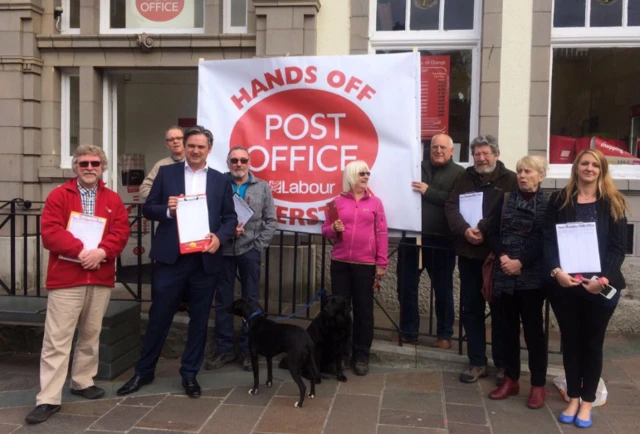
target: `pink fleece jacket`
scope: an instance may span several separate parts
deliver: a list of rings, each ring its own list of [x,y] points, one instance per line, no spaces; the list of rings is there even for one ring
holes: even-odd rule
[[[338,216],[344,225],[345,229],[341,240],[337,240],[337,234],[333,231],[331,223],[327,217],[322,227],[322,233],[326,238],[335,240],[331,257],[336,260],[355,263],[372,264],[386,269],[388,265],[388,240],[387,223],[382,202],[367,189],[364,197],[357,202],[351,193],[343,193],[336,198]]]

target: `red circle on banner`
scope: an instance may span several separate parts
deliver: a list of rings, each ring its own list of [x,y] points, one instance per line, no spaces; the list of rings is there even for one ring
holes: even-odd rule
[[[160,22],[168,21],[177,17],[184,9],[184,0],[136,0],[136,7],[138,12],[145,18],[151,21]]]
[[[312,89],[296,89],[279,92],[264,99],[249,109],[236,123],[230,137],[230,147],[243,146],[250,151],[252,173],[270,183],[274,198],[291,202],[313,202],[331,199],[342,191],[342,174],[344,166],[354,160],[364,160],[371,169],[376,159],[379,145],[377,133],[373,124],[365,112],[351,101],[328,91]]]

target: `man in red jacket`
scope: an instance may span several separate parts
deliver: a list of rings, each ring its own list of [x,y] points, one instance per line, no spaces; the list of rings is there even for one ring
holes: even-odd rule
[[[77,148],[71,164],[77,177],[54,189],[48,196],[42,213],[41,226],[43,246],[50,251],[46,283],[48,298],[45,328],[41,357],[40,372],[41,391],[37,396],[37,405],[26,418],[27,423],[39,423],[60,410],[62,390],[66,379],[74,331],[79,328],[71,374],[71,393],[89,399],[96,399],[104,396],[104,390],[94,385],[93,378],[97,373],[98,363],[99,338],[103,317],[108,305],[115,280],[115,260],[125,247],[130,231],[127,212],[120,197],[106,187],[100,177],[107,166],[107,159],[102,149],[92,145],[82,145]],[[66,229],[72,212],[95,216],[105,219],[105,225],[101,240],[95,249],[85,248],[82,241]]]

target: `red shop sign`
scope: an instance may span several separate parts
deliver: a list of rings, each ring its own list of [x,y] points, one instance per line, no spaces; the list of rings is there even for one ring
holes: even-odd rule
[[[177,17],[183,11],[185,0],[136,0],[136,7],[141,16],[151,21],[159,22],[163,22],[171,20]]]
[[[437,134],[447,134],[449,125],[449,104],[450,82],[450,56],[426,56],[422,55],[420,60],[421,64],[421,139],[429,139]]]

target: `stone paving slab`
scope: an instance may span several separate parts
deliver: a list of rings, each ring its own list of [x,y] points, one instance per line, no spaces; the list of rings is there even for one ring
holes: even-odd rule
[[[584,430],[557,422],[557,415],[566,405],[548,377],[546,406],[538,410],[530,410],[525,406],[529,391],[528,376],[522,375],[520,395],[501,401],[492,401],[486,396],[496,386],[494,373],[474,384],[463,384],[458,381],[459,372],[447,370],[447,363],[440,369],[395,369],[372,364],[369,376],[359,377],[348,371],[348,383],[340,383],[333,379],[325,379],[317,386],[315,399],[306,398],[304,409],[293,408],[299,391],[287,371],[274,369],[274,385],[270,388],[265,387],[266,371],[261,364],[259,395],[253,396],[247,394],[254,378],[237,365],[229,365],[217,371],[204,371],[197,377],[203,388],[203,398],[191,399],[184,395],[177,372],[179,361],[160,359],[157,380],[130,397],[118,397],[115,392],[131,374],[130,370],[115,382],[99,384],[107,390],[104,400],[88,401],[64,392],[62,410],[45,423],[35,426],[25,425],[24,418],[33,407],[38,389],[31,386],[38,373],[38,357],[19,356],[19,362],[0,360],[0,372],[12,374],[0,379],[0,434],[31,433],[62,434],[86,433],[97,434],[115,433],[126,434],[299,434],[510,434],[575,434]],[[640,432],[640,354],[632,349],[613,351],[614,358],[605,359],[603,375],[609,391],[608,405],[594,409],[594,426],[586,432],[594,434],[623,434]]]

